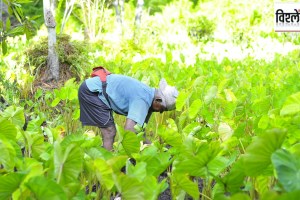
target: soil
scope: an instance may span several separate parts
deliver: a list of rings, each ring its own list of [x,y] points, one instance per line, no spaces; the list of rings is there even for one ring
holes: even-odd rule
[[[172,198],[170,188],[167,188],[165,191],[158,196],[158,200],[172,200]]]
[[[48,81],[43,80],[46,79],[43,77],[47,77],[47,74],[45,73],[48,73],[46,69],[47,67],[42,65],[41,70],[37,71],[36,77],[33,83],[34,89],[35,91],[37,88],[48,89],[53,89],[58,88],[64,85],[65,82],[70,79],[75,77],[76,81],[79,81],[80,78],[69,69],[70,67],[69,65],[62,63],[60,63],[60,71],[59,80],[57,81],[54,80]]]
[[[167,189],[158,196],[158,200],[172,200],[172,197],[170,187],[167,188]],[[165,172],[163,173],[158,177],[158,181],[160,182],[164,179],[167,178],[167,173]],[[168,184],[170,185],[169,181]]]

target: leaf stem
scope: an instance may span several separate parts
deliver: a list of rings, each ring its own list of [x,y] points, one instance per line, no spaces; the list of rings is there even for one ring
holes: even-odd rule
[[[200,195],[201,195],[208,199],[208,200],[212,200],[213,199],[209,197],[203,193],[200,193]]]
[[[242,142],[241,143],[241,139],[239,139],[239,141],[241,145],[243,152],[244,153],[245,153],[245,149]]]

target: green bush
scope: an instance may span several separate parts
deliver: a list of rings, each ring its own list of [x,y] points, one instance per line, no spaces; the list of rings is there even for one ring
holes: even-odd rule
[[[198,42],[200,41],[204,41],[212,40],[212,37],[215,29],[215,25],[213,21],[211,21],[204,16],[201,16],[194,19],[190,19],[189,21],[189,25],[188,29],[189,35],[192,39]]]

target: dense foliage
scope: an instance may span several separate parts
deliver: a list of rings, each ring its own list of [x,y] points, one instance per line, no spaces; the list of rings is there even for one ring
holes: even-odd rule
[[[166,2],[159,12],[143,13],[142,24],[136,36],[133,27],[134,8],[132,2],[125,3],[125,30],[121,36],[116,33],[112,9],[103,9],[105,22],[100,38],[95,42],[84,40],[84,27],[77,18],[78,9],[66,25],[65,30],[70,36],[60,35],[58,50],[64,70],[72,72],[73,78],[66,76],[63,84],[53,87],[37,83],[38,72],[44,71],[46,64],[46,31],[43,25],[31,40],[26,40],[22,37],[7,37],[8,45],[7,54],[0,57],[0,199],[109,199],[118,195],[125,199],[158,199],[163,192],[169,190],[173,199],[297,199],[300,194],[300,102],[299,61],[300,53],[298,49],[299,37],[292,33],[273,33],[273,1],[255,1],[247,3],[243,1],[180,1]],[[88,76],[92,68],[98,65],[106,66],[111,72],[132,76],[153,87],[157,86],[160,78],[165,77],[170,84],[176,86],[180,92],[176,105],[176,111],[153,115],[146,128],[146,137],[152,141],[152,145],[143,145],[143,128],[138,135],[122,129],[125,117],[115,115],[118,130],[113,153],[103,149],[99,130],[93,127],[82,127],[79,121],[79,110],[77,92],[80,83]],[[62,2],[59,9],[64,9]]]

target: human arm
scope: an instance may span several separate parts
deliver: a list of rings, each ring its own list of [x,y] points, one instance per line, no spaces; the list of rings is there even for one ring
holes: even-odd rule
[[[137,133],[137,130],[134,128],[137,123],[134,121],[128,118],[126,119],[125,128],[123,129],[131,131],[135,133]],[[144,132],[143,137],[144,137],[143,141],[144,139],[144,144],[151,144],[151,141],[146,138],[146,134]]]
[[[125,125],[125,130],[129,130],[134,132],[137,133],[141,131],[134,129],[135,125],[142,127],[144,123],[147,123],[150,116],[148,116],[149,106],[145,100],[138,98],[131,102],[130,101],[129,109]]]
[[[126,120],[124,129],[127,130],[131,131],[136,133],[136,129],[135,131],[134,127],[137,123],[133,120],[129,118],[126,119]]]

